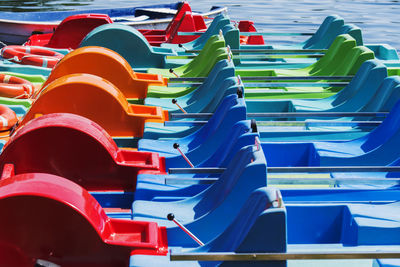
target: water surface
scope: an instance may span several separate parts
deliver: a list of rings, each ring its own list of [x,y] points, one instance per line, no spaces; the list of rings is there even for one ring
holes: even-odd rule
[[[304,1],[282,0],[254,0],[244,1],[234,0],[230,1],[218,0],[205,0],[203,1],[192,1],[190,2],[194,10],[204,11],[209,9],[212,5],[221,5],[229,7],[229,14],[232,19],[239,20],[251,20],[255,21],[257,26],[260,30],[306,32],[314,31],[317,27],[327,15],[336,14],[344,18],[346,23],[352,23],[360,27],[362,30],[365,43],[387,43],[400,50],[400,5],[399,0],[357,0],[353,1],[349,0],[308,0]],[[47,0],[15,1],[0,1],[0,11],[14,11],[12,12],[24,11],[63,10],[99,8],[146,5],[151,3],[147,1],[129,0]],[[163,3],[168,3],[171,1],[164,1],[156,0],[151,2],[152,4]]]

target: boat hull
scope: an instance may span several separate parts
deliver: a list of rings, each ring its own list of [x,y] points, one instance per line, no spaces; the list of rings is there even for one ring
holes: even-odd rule
[[[7,44],[23,44],[32,34],[39,33],[52,33],[57,26],[65,17],[70,16],[72,12],[64,12],[65,15],[59,15],[57,19],[45,21],[25,20],[17,20],[5,19],[0,17],[0,41],[1,41]],[[160,12],[156,12],[156,10],[151,10],[154,12],[154,16],[143,15],[137,16],[131,11],[135,8],[126,9],[126,13],[121,12],[116,17],[108,10],[83,10],[75,12],[76,14],[95,13],[99,13],[108,14],[114,22],[125,24],[139,29],[165,29],[173,17],[177,10],[178,4],[171,4],[166,11],[166,5],[160,5]],[[225,7],[212,9],[210,12],[200,13],[205,17],[212,17],[226,11]],[[55,12],[58,13],[64,13],[62,12]]]

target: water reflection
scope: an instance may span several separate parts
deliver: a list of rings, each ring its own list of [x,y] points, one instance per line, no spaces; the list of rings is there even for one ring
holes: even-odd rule
[[[95,0],[61,0],[63,1],[55,0],[51,0],[29,1],[13,1],[0,1],[0,10],[3,11],[17,12],[46,11],[74,10],[78,7],[81,8],[85,6],[91,6]]]

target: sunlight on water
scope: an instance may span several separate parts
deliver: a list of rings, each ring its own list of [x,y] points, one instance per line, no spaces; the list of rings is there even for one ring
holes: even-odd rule
[[[276,31],[313,32],[327,15],[336,14],[344,18],[346,23],[352,23],[360,27],[362,30],[365,43],[387,43],[400,50],[400,21],[397,20],[400,9],[400,5],[399,0],[359,0],[353,1],[349,0],[345,1],[341,0],[309,0],[303,1],[281,0],[258,0],[242,1],[234,0],[230,1],[222,0],[204,0],[200,1],[192,1],[191,4],[194,10],[205,11],[214,5],[219,6],[223,5],[229,7],[229,13],[231,18],[237,20],[251,20],[255,21],[258,29]],[[110,1],[102,0],[53,0],[31,1],[0,1],[0,10],[5,11],[38,11],[63,10],[99,8],[105,8],[110,7]],[[149,5],[149,1],[125,0],[116,0],[111,2],[113,7]],[[151,4],[168,3],[173,1],[152,1]]]

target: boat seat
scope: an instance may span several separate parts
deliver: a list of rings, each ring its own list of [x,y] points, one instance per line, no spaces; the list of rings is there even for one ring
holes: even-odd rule
[[[167,175],[162,175],[140,174],[137,180],[137,185],[135,195],[135,200],[155,200],[155,198],[164,197],[178,197],[194,195],[198,192],[197,187],[205,188],[205,186],[194,182],[193,186],[181,185],[171,186],[166,184],[166,179],[172,177],[177,177],[189,179],[192,178],[198,178],[217,177],[217,174],[207,175],[209,174],[203,174]],[[236,154],[242,147],[254,144],[255,140],[259,133],[250,131],[243,133],[242,128],[243,128],[242,121],[232,126],[231,137],[229,141],[222,143],[214,153],[206,159],[201,162],[193,162],[195,167],[227,167],[232,159],[232,156]],[[183,165],[167,166],[167,168],[174,167],[186,167],[187,164]],[[194,193],[186,188],[186,187],[194,188]]]
[[[160,74],[166,77],[175,77],[175,75],[169,71],[172,69],[179,77],[206,77],[216,63],[221,60],[229,58],[225,46],[225,40],[217,34],[209,39],[204,47],[198,55],[187,63],[183,65],[176,67],[171,64],[173,60],[166,60],[164,65],[160,68],[150,68],[146,71],[149,73]]]
[[[30,173],[13,176],[10,172],[7,176],[3,175],[0,184],[0,212],[7,215],[1,222],[1,245],[16,250],[30,260],[28,266],[32,266],[32,259],[40,259],[49,261],[62,266],[71,266],[71,262],[81,265],[104,266],[128,266],[130,253],[143,253],[149,255],[166,255],[168,248],[165,229],[152,222],[142,222],[109,218],[96,200],[83,188],[71,181],[55,175],[40,173]],[[50,250],[60,257],[54,257]],[[9,266],[22,266],[14,263]],[[25,242],[27,237],[31,242]]]
[[[247,199],[243,197],[243,205],[236,207],[235,215],[227,216],[223,216],[226,214],[217,214],[214,211],[195,222],[187,225],[190,230],[206,244],[201,247],[192,240],[180,229],[176,227],[167,227],[168,242],[170,247],[174,252],[187,253],[230,252],[242,253],[267,252],[285,252],[287,240],[286,233],[286,209],[283,207],[275,206],[277,202],[277,189],[263,187],[254,191]],[[130,266],[150,266],[149,263],[164,266],[232,266],[233,262],[206,262],[186,261],[180,262],[174,261],[170,261],[168,256],[164,257],[152,257],[150,262],[149,256],[135,255],[131,257]],[[282,261],[267,262],[268,266],[279,267],[286,266],[286,262]],[[254,265],[256,262],[241,262],[241,264],[249,264]],[[258,262],[263,266],[267,263],[265,262]]]
[[[193,87],[181,87],[155,86],[149,86],[147,96],[145,103],[149,105],[153,105],[152,102],[157,103],[156,105],[164,105],[171,103],[170,99],[166,100],[160,98],[174,98],[178,97],[179,104],[181,101],[181,96],[186,100],[189,96],[187,95],[194,91],[196,92],[203,91],[212,90],[216,90],[219,88],[213,88],[214,84],[220,82],[225,79],[231,77],[235,77],[235,72],[233,63],[226,60],[221,60],[215,64],[209,73],[206,77],[205,81],[197,88]],[[171,107],[176,108],[176,104]],[[194,94],[199,94],[197,93],[191,93]],[[201,100],[200,98],[197,100]]]
[[[51,48],[64,49],[76,49],[87,34],[94,29],[99,26],[105,24],[114,23],[109,16],[105,14],[78,14],[76,15],[69,16],[62,21],[57,27],[53,33],[32,35],[27,41],[26,45],[37,46],[43,46]]]
[[[42,116],[32,120],[19,130],[11,137],[0,156],[0,172],[6,163],[14,164],[14,172],[18,174],[34,172],[48,173],[64,177],[77,183],[87,190],[123,190],[134,191],[136,184],[136,175],[141,171],[149,170],[153,173],[164,173],[165,169],[164,159],[156,153],[119,149],[107,132],[94,122],[86,118],[77,115],[65,113],[55,113]],[[22,158],[20,151],[24,151]]]
[[[123,94],[127,98],[137,98],[141,99],[145,98],[149,87],[153,85],[166,85],[167,81],[160,75],[141,73],[135,73],[126,60],[117,53],[106,48],[100,47],[92,47],[89,46],[85,47],[79,48],[65,56],[56,66],[51,73],[47,80],[43,85],[43,88],[53,81],[63,76],[78,73],[84,73],[96,75],[107,80],[116,86]]]
[[[89,74],[72,74],[61,77],[49,84],[40,94],[29,110],[24,118],[20,123],[20,127],[36,117],[41,115],[53,113],[72,113],[86,117],[97,123],[102,127],[112,136],[125,136],[142,137],[144,125],[145,121],[162,122],[168,119],[168,114],[160,108],[140,105],[129,104],[126,100],[125,96],[111,83],[97,76]]]
[[[232,94],[225,97],[212,116],[205,125],[199,128],[192,133],[190,133],[183,137],[176,137],[169,140],[159,140],[155,138],[151,138],[150,132],[147,132],[146,126],[145,124],[144,136],[138,143],[138,149],[142,149],[150,151],[155,150],[159,152],[171,153],[175,154],[177,152],[171,150],[173,143],[179,143],[183,152],[188,145],[195,146],[202,144],[205,138],[215,132],[224,121],[230,120],[234,122],[246,119],[246,106],[242,98],[238,98],[236,94]],[[153,145],[158,144],[157,147]]]
[[[151,47],[148,42],[142,34],[131,26],[113,23],[114,24],[106,24],[98,27],[89,33],[81,43],[79,47],[92,46],[101,46],[112,50],[118,53],[134,68],[143,68],[158,67],[163,68],[165,64],[165,56],[170,55],[177,55],[173,50],[165,48],[159,48]]]
[[[237,207],[240,207],[243,199],[247,199],[251,192],[258,188],[266,185],[266,164],[264,154],[260,149],[258,152],[256,146],[246,146],[239,151],[233,158],[224,172],[223,172],[218,180],[204,191],[192,197],[180,201],[170,202],[156,202],[139,200],[134,202],[132,206],[133,220],[156,220],[167,226],[176,225],[172,222],[167,220],[167,214],[172,212],[181,223],[189,223],[202,217],[211,211],[218,209],[222,212],[227,212],[233,216],[233,212],[237,212]],[[248,177],[253,177],[249,181]]]

